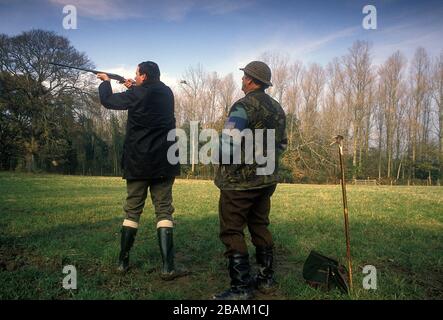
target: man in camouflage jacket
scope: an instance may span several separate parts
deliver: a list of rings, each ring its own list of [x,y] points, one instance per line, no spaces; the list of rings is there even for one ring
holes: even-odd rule
[[[265,293],[272,292],[276,287],[273,268],[273,242],[271,233],[268,229],[270,208],[270,199],[275,190],[278,179],[277,173],[279,156],[286,147],[287,141],[285,131],[286,115],[278,102],[264,92],[271,84],[271,70],[266,64],[260,61],[253,61],[243,68],[242,87],[245,97],[235,102],[230,111],[223,131],[220,152],[220,163],[215,180],[215,183],[220,190],[219,210],[220,230],[220,238],[226,248],[225,255],[229,260],[229,272],[231,280],[231,287],[227,290],[214,296],[214,299],[249,299],[253,297],[254,287]],[[259,266],[259,271],[255,279],[251,278],[248,251],[244,236],[244,229],[247,225],[254,245],[256,249],[256,261]],[[251,139],[246,138],[246,131],[253,142],[248,150],[247,144],[251,143]],[[234,160],[236,154],[240,155],[241,162]],[[248,151],[254,150],[254,157],[248,156]],[[239,140],[234,137],[239,134],[244,137]],[[258,160],[267,158],[266,164]]]

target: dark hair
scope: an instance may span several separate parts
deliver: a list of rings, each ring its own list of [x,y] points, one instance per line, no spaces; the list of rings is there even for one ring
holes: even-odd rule
[[[251,79],[254,84],[255,82],[255,84],[260,86],[260,90],[264,91],[265,90],[270,86],[266,84],[257,79],[250,75],[246,73],[245,74],[246,76]]]
[[[160,78],[160,71],[158,65],[154,62],[150,61],[146,61],[141,63],[138,65],[140,75],[145,74],[149,77],[150,80],[159,80]]]

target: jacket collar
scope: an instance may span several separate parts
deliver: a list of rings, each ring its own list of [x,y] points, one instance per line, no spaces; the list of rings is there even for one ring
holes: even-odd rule
[[[163,83],[159,80],[155,80],[147,79],[149,80],[145,80],[142,84],[141,86],[147,87],[147,86],[158,83]]]
[[[250,91],[244,96],[259,94],[266,93],[262,90],[260,89],[256,89],[251,91]]]

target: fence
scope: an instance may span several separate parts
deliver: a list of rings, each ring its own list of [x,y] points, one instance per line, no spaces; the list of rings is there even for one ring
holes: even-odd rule
[[[362,180],[360,179],[355,179],[351,182],[355,185],[377,185],[379,184],[376,179],[368,179],[370,178]]]

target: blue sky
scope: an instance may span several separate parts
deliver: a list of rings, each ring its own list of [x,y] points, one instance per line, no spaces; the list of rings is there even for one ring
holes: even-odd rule
[[[217,71],[221,76],[233,71],[236,77],[240,77],[239,67],[258,57],[264,52],[276,52],[289,55],[292,60],[298,59],[306,63],[317,62],[324,65],[335,57],[343,56],[355,40],[367,40],[373,43],[373,59],[376,64],[380,63],[396,50],[400,50],[410,59],[416,48],[423,45],[434,57],[443,49],[443,0],[416,1],[396,0],[374,1],[365,0],[329,1],[312,0],[308,1],[216,0],[149,1],[135,0],[27,0],[20,1],[0,0],[0,32],[13,35],[35,28],[50,30],[67,37],[78,50],[86,53],[99,69],[122,72],[127,76],[131,75],[140,61],[155,60],[160,66],[163,77],[170,84],[180,78],[188,67],[201,63],[207,71]],[[361,10],[369,3],[377,8],[377,30],[366,30],[361,26],[364,15]],[[69,4],[77,8],[78,18],[76,30],[65,30],[62,23],[64,16],[63,7]]]

